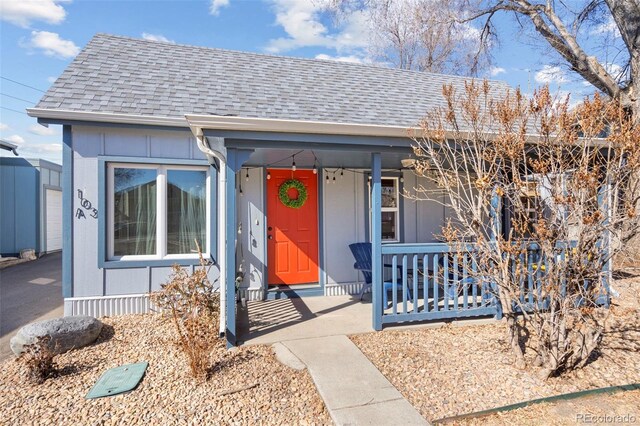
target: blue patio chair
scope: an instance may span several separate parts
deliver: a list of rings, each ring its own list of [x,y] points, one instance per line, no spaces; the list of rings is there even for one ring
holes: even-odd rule
[[[372,282],[372,247],[371,243],[354,243],[349,245],[349,247],[356,261],[353,267],[361,272],[362,272],[365,282],[359,295],[361,301],[366,290],[371,288]],[[387,293],[393,290],[393,282],[384,282],[383,287],[383,298],[384,306],[388,306],[388,300]],[[413,298],[410,288],[407,285],[407,292],[409,299]]]

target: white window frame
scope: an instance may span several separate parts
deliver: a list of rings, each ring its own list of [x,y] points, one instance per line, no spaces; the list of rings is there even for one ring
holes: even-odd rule
[[[400,224],[401,217],[400,214],[400,178],[395,176],[381,176],[381,185],[383,180],[393,180],[394,182],[396,205],[396,207],[382,207],[380,212],[393,212],[395,217],[395,238],[391,239],[382,237],[382,243],[396,243],[400,241],[399,235],[401,227]],[[369,235],[372,236],[372,216],[371,197],[369,197]],[[369,181],[369,193],[371,193],[371,181]]]
[[[107,261],[124,261],[190,259],[198,259],[198,253],[167,254],[167,172],[171,170],[189,170],[206,172],[206,228],[205,232],[206,238],[203,255],[206,258],[210,257],[212,243],[210,239],[211,232],[211,201],[210,197],[211,177],[209,167],[202,166],[160,164],[131,163],[125,163],[109,162],[107,166],[106,192],[107,210]],[[114,183],[114,172],[115,168],[126,168],[156,170],[156,253],[152,255],[132,255],[114,256],[114,233],[115,211],[114,194],[115,190]]]

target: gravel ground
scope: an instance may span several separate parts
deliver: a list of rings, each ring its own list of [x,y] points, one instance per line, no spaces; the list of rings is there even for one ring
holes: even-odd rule
[[[538,398],[594,388],[640,382],[640,279],[617,280],[614,287],[622,296],[613,300],[612,313],[600,352],[593,361],[582,369],[545,381],[538,378],[535,371],[522,371],[513,367],[510,349],[507,344],[504,324],[459,327],[450,325],[435,329],[416,329],[404,331],[388,331],[352,336],[352,340],[406,398],[430,421],[437,419],[493,408]]]
[[[607,395],[595,395],[569,401],[535,405],[507,412],[496,413],[489,416],[454,421],[443,423],[449,425],[474,425],[481,424],[489,426],[514,425],[522,426],[543,424],[551,426],[560,425],[593,424],[640,424],[640,391],[637,390]]]
[[[94,345],[64,354],[56,358],[59,367],[65,370],[60,376],[49,379],[41,385],[27,385],[21,379],[20,365],[13,359],[0,363],[0,424],[14,425],[29,424],[105,425],[114,424],[180,424],[331,424],[330,418],[309,374],[305,371],[299,372],[280,364],[269,346],[251,346],[228,352],[221,342],[212,355],[218,362],[211,379],[199,386],[189,377],[186,361],[175,345],[176,337],[170,324],[157,315],[133,315],[121,317],[104,318],[105,327]],[[85,395],[105,370],[120,365],[142,361],[150,362],[146,374],[138,388],[130,393],[107,398],[84,400]],[[256,384],[253,388],[226,395],[220,395],[226,391]]]

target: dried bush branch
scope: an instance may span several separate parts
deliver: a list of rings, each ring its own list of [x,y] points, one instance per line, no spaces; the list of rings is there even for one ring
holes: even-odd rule
[[[450,221],[443,229],[443,238],[461,252],[468,250],[468,242],[472,241],[478,263],[475,274],[478,281],[491,283],[505,316],[511,345],[517,366],[526,367],[522,336],[534,335],[538,343],[535,364],[542,367],[541,375],[548,377],[564,370],[583,366],[600,342],[607,313],[601,304],[607,301],[612,258],[624,250],[626,242],[638,234],[639,224],[638,214],[640,155],[640,132],[620,105],[596,96],[570,111],[567,100],[554,99],[547,88],[540,89],[528,100],[518,90],[501,99],[491,97],[489,83],[468,82],[464,93],[456,93],[451,86],[444,86],[443,93],[448,105],[429,113],[422,123],[422,135],[415,138],[415,171],[426,183],[416,188],[413,197],[443,204],[453,213]]]
[[[26,380],[39,385],[49,378],[57,374],[58,370],[57,366],[54,360],[56,353],[50,346],[51,338],[48,336],[38,337],[36,342],[30,345],[24,345],[24,351],[18,359],[23,366]]]
[[[192,376],[199,381],[206,380],[210,364],[210,356],[213,349],[220,339],[217,333],[217,326],[219,318],[219,294],[215,289],[208,276],[209,268],[196,241],[201,266],[191,274],[177,264],[172,267],[172,274],[169,282],[163,285],[159,291],[152,293],[151,298],[155,306],[170,314],[179,338],[179,345],[187,357]]]

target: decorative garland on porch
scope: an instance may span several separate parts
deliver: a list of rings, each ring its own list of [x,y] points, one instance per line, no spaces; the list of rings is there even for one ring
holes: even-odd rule
[[[302,182],[296,179],[289,179],[281,184],[279,188],[279,198],[283,205],[287,207],[296,209],[300,208],[304,205],[306,201],[308,196],[306,188]],[[293,189],[292,188],[296,189],[298,193],[298,197],[295,199],[291,199],[288,194],[289,189]]]

